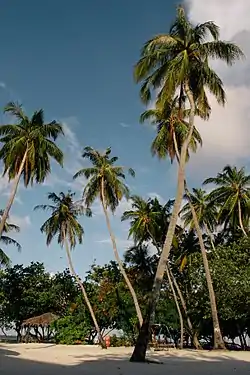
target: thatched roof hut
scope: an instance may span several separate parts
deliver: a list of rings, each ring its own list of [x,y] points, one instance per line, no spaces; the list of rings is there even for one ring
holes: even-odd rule
[[[41,315],[27,319],[22,323],[22,327],[46,327],[50,326],[52,322],[53,322],[59,318],[57,315],[50,313],[46,313]]]

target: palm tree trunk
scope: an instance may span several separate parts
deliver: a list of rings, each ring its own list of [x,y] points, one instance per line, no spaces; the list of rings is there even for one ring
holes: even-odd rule
[[[239,221],[240,227],[245,237],[246,235],[247,237],[247,234],[244,228],[242,218],[242,214],[240,201],[238,198],[238,207]]]
[[[124,278],[133,299],[136,311],[140,326],[141,327],[143,323],[143,319],[139,304],[137,298],[135,291],[129,279],[123,266],[123,264],[120,258],[117,247],[115,237],[112,231],[108,213],[106,206],[105,200],[104,189],[104,184],[102,179],[101,194],[101,201],[106,221],[106,223],[109,233],[110,237],[113,247],[115,258],[119,266],[121,272]]]
[[[174,284],[181,302],[183,310],[185,313],[187,320],[188,327],[192,336],[192,339],[194,347],[199,350],[202,349],[202,348],[197,337],[197,335],[193,328],[191,321],[189,317],[185,300],[178,284],[172,272],[170,267],[167,268],[169,268],[169,272]]]
[[[78,276],[75,271],[73,265],[69,248],[68,242],[66,238],[66,236],[64,233],[64,239],[65,247],[69,265],[69,268],[71,273],[77,282],[82,292],[85,301],[90,313],[92,319],[96,330],[98,335],[99,342],[101,346],[103,349],[107,349],[106,343],[105,342],[103,338],[97,321],[93,309],[89,300],[85,289],[83,285],[83,284]]]
[[[189,198],[189,201],[189,203],[191,210],[193,218],[194,224],[198,237],[202,255],[205,272],[209,295],[213,325],[214,341],[214,349],[225,349],[225,345],[222,336],[219,323],[217,308],[216,299],[213,287],[213,284],[209,267],[206,250],[203,241],[202,232],[200,228],[195,210]],[[186,188],[186,192],[189,197],[189,193]]]
[[[172,292],[173,296],[175,302],[179,317],[180,323],[180,349],[183,349],[183,343],[184,329],[182,312],[181,311],[175,290],[171,279],[169,267],[168,263],[167,262],[166,271],[167,277],[169,282],[170,288]]]
[[[160,295],[161,286],[165,271],[174,235],[180,209],[183,197],[184,189],[185,171],[187,151],[193,132],[194,127],[195,105],[193,94],[189,86],[189,82],[186,80],[184,87],[185,92],[188,98],[190,105],[189,126],[190,126],[188,134],[181,148],[180,158],[178,170],[178,175],[177,190],[175,200],[169,225],[160,259],[159,260],[151,295],[149,299],[147,313],[143,324],[141,328],[137,342],[130,360],[134,362],[144,362],[146,357],[146,352],[150,335],[150,331],[151,319],[154,314]]]
[[[6,222],[8,218],[9,214],[11,208],[16,195],[20,179],[23,171],[24,165],[25,164],[28,152],[28,148],[27,148],[24,155],[17,174],[14,181],[13,188],[10,195],[9,200],[4,211],[0,224],[0,239],[1,239],[4,229]]]
[[[214,252],[216,252],[216,249],[215,248],[212,234],[208,227],[206,223],[204,223],[205,230],[210,239],[211,245]]]

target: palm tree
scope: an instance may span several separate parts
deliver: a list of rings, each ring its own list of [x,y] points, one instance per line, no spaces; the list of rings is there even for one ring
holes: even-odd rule
[[[74,268],[71,257],[71,252],[75,247],[77,243],[82,244],[84,232],[82,225],[78,221],[78,217],[84,213],[83,206],[78,204],[73,201],[74,193],[69,192],[66,194],[62,192],[58,195],[54,193],[48,193],[48,199],[53,202],[53,205],[50,204],[46,205],[38,205],[34,208],[35,210],[40,209],[52,212],[51,216],[50,216],[41,227],[41,232],[46,234],[47,237],[46,242],[48,247],[53,239],[57,235],[57,241],[60,246],[65,248],[71,274],[75,278],[79,285],[93,321],[95,328],[97,332],[99,341],[102,347],[106,349],[106,345],[101,334],[101,332],[92,307],[83,284],[77,274]],[[86,213],[89,217],[91,214],[90,210],[86,210]]]
[[[151,99],[151,89],[159,89],[156,102],[161,103],[169,102],[178,91],[181,103],[184,96],[189,103],[189,131],[181,146],[178,171],[178,181],[175,201],[162,253],[159,261],[148,309],[148,313],[141,330],[138,339],[131,361],[145,361],[146,351],[149,335],[151,319],[159,297],[161,285],[166,267],[184,192],[185,168],[187,157],[187,152],[194,130],[194,120],[197,107],[205,114],[209,106],[208,100],[205,89],[215,96],[218,102],[224,106],[225,100],[225,94],[221,80],[215,72],[209,66],[210,59],[218,58],[230,65],[243,56],[242,50],[234,44],[219,40],[219,27],[210,21],[195,26],[187,19],[184,9],[180,6],[177,10],[177,17],[170,29],[169,34],[158,35],[145,43],[141,53],[141,57],[135,68],[134,75],[137,82],[142,82],[141,91],[141,98],[144,103],[148,103]],[[213,41],[206,41],[208,35],[212,37]]]
[[[127,200],[129,197],[129,188],[124,184],[125,176],[124,167],[115,165],[119,157],[111,157],[111,148],[106,149],[103,153],[101,153],[91,147],[84,147],[83,159],[89,159],[93,166],[79,170],[74,176],[73,179],[83,176],[88,180],[83,192],[83,200],[85,205],[89,208],[97,198],[99,198],[102,206],[105,217],[108,230],[113,247],[115,258],[119,266],[121,272],[125,280],[133,299],[137,315],[140,325],[142,324],[143,320],[142,315],[136,294],[124,268],[122,261],[119,255],[114,234],[113,234],[109,217],[108,210],[109,208],[113,214],[124,196]],[[135,175],[134,169],[129,168],[128,172],[131,176]]]
[[[204,182],[205,185],[210,184],[215,184],[217,187],[209,193],[209,198],[213,204],[218,205],[219,209],[218,216],[219,225],[224,223],[225,228],[228,226],[235,229],[240,228],[245,236],[247,236],[246,230],[248,230],[250,199],[250,175],[246,175],[245,169],[243,168],[238,169],[234,166],[227,165],[223,168],[222,172],[218,173],[216,177],[207,178]]]
[[[214,243],[213,235],[212,234],[217,224],[217,219],[218,213],[217,206],[212,202],[210,200],[209,196],[206,191],[200,188],[198,189],[193,188],[193,192],[189,193],[189,197],[185,193],[185,198],[188,202],[184,205],[180,212],[181,218],[184,222],[184,227],[190,227],[190,229],[194,229],[194,222],[193,217],[190,206],[189,198],[196,212],[197,218],[199,223],[199,227],[206,232],[210,239],[213,250],[215,250]]]
[[[163,103],[156,103],[156,107],[148,110],[144,111],[140,117],[140,122],[143,123],[149,120],[152,125],[157,127],[157,134],[151,145],[151,151],[153,156],[157,156],[161,159],[170,158],[172,163],[176,156],[176,148],[180,154],[182,144],[189,133],[189,124],[185,119],[187,118],[190,111],[186,109],[182,109],[180,110],[178,97],[175,98]],[[194,126],[194,129],[187,153],[187,162],[189,158],[189,149],[193,152],[197,152],[198,145],[202,146],[202,140],[200,134]],[[203,117],[201,113],[196,109],[197,114]]]
[[[122,214],[121,221],[130,220],[130,224],[129,237],[133,237],[136,245],[132,247],[134,259],[134,261],[138,261],[138,258],[144,259],[143,263],[141,259],[141,268],[147,268],[148,258],[145,254],[145,248],[147,251],[147,247],[140,245],[144,242],[152,242],[157,251],[159,257],[160,256],[164,240],[162,234],[166,232],[166,228],[169,222],[173,201],[169,200],[164,206],[161,205],[157,198],[145,200],[138,196],[131,196],[132,204],[132,210],[126,211]],[[183,317],[175,290],[172,281],[169,266],[167,263],[166,270],[168,281],[176,306],[177,311],[179,316],[181,332],[180,347],[181,349],[183,346],[183,338],[184,332]],[[130,255],[131,249],[126,254],[127,258],[129,253]],[[173,273],[172,278],[174,278]]]
[[[35,111],[30,118],[25,114],[21,105],[17,103],[11,102],[6,105],[4,112],[10,114],[16,118],[17,124],[5,125],[0,126],[0,142],[3,146],[0,150],[0,159],[4,164],[4,170],[3,175],[7,174],[10,180],[14,180],[13,189],[1,219],[0,228],[0,238],[1,238],[7,218],[16,195],[21,176],[23,177],[25,187],[35,182],[42,183],[51,171],[50,158],[54,159],[58,164],[63,165],[63,152],[56,146],[55,142],[59,135],[63,135],[62,125],[55,121],[48,123],[44,123],[44,113],[42,109]]]
[[[0,242],[7,246],[12,245],[16,247],[18,251],[21,251],[21,246],[17,241],[10,237],[6,235],[2,235]],[[0,248],[0,268],[2,267],[6,267],[10,266],[11,262],[10,259],[2,248]],[[20,231],[20,227],[14,224],[10,223],[9,224],[6,220],[5,225],[3,231],[3,233],[8,234],[8,233],[13,231],[18,232]],[[0,218],[1,218],[4,212],[4,210],[0,210]]]

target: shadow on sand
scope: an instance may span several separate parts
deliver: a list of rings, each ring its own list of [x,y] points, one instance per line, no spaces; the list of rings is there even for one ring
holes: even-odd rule
[[[77,359],[78,364],[68,365],[63,365],[50,363],[46,363],[46,357],[44,359],[45,363],[32,360],[21,358],[19,353],[8,348],[0,346],[0,374],[5,375],[15,375],[17,374],[34,375],[111,375],[147,375],[225,375],[237,374],[238,375],[250,375],[250,361],[232,358],[226,353],[222,356],[209,358],[201,353],[199,355],[199,360],[191,351],[189,356],[179,357],[168,355],[159,357],[165,364],[143,364],[129,363],[128,358],[113,356],[108,354],[97,359],[96,356],[88,356],[88,360],[84,359],[81,355],[71,356]],[[46,351],[44,354],[46,356]]]

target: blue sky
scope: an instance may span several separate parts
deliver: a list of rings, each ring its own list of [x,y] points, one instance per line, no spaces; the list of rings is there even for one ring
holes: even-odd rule
[[[155,133],[149,126],[143,126],[138,123],[139,115],[144,109],[139,99],[139,87],[134,84],[132,75],[133,67],[139,56],[140,49],[145,41],[155,34],[168,31],[169,25],[174,16],[177,0],[157,0],[153,3],[148,0],[125,1],[111,0],[74,1],[58,0],[49,1],[15,0],[2,0],[0,21],[1,47],[0,78],[0,104],[1,108],[10,100],[20,100],[28,113],[40,108],[44,109],[47,120],[57,119],[63,122],[65,129],[65,139],[59,142],[65,154],[65,167],[63,171],[53,164],[53,172],[44,185],[26,189],[20,186],[17,198],[11,212],[13,221],[21,224],[21,233],[16,236],[23,248],[20,254],[10,247],[7,251],[14,263],[28,263],[33,260],[42,261],[51,272],[66,268],[65,252],[54,242],[48,249],[45,244],[45,239],[39,229],[46,218],[46,214],[32,211],[35,204],[46,203],[46,193],[50,191],[60,192],[71,188],[79,197],[83,185],[72,181],[72,176],[83,164],[80,154],[84,146],[90,145],[101,150],[111,145],[114,155],[119,156],[121,164],[133,167],[136,171],[136,178],[127,180],[132,192],[145,197],[158,194],[164,200],[174,197],[176,182],[176,168],[167,162],[160,162],[150,156],[150,145]],[[94,218],[82,220],[85,230],[85,244],[76,248],[73,255],[78,274],[83,274],[95,258],[98,264],[114,259],[104,219],[97,203],[94,208]],[[209,155],[203,153],[205,165],[200,169],[201,159],[197,158],[189,169],[190,185],[196,185],[208,174],[231,158],[215,155],[216,148],[210,148]],[[120,225],[120,213],[129,206],[123,201],[113,221],[113,226],[121,255],[127,245],[127,225]],[[5,206],[10,187],[5,178],[0,183],[1,208]],[[194,10],[194,20],[198,16],[195,12],[197,0],[189,0],[190,10]],[[1,114],[0,121],[3,122],[7,119]],[[211,134],[208,130],[206,137],[210,139]],[[237,154],[234,160],[242,158]]]

